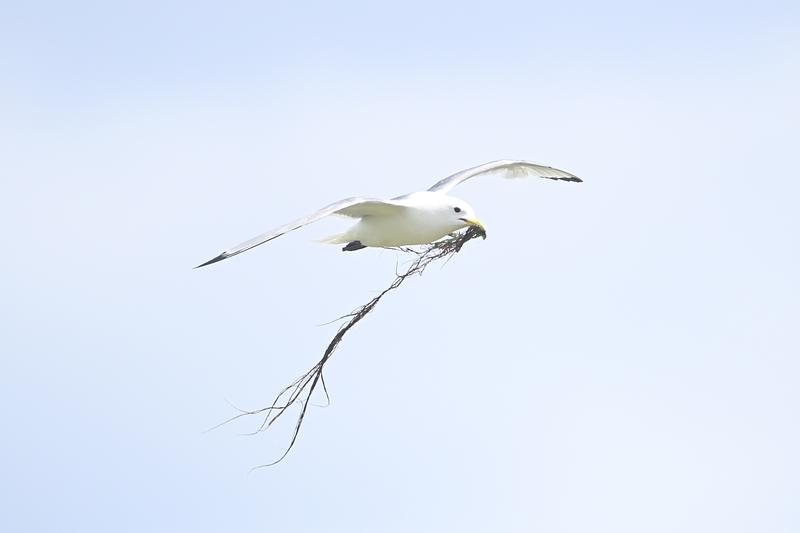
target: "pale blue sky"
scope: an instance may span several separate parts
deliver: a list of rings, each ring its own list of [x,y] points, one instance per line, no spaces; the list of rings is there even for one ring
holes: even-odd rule
[[[420,3],[161,3],[28,2],[4,5],[0,19],[0,220],[3,224],[2,295],[0,527],[3,531],[293,531],[794,532],[800,528],[798,280],[797,145],[800,116],[800,17],[795,3]],[[275,458],[287,443],[291,423],[254,438],[237,436],[255,426],[247,423],[201,433],[232,413],[226,399],[246,407],[260,406],[317,359],[336,329],[317,326],[361,304],[391,281],[398,256],[373,250],[350,254],[311,241],[347,224],[328,220],[208,269],[190,270],[224,248],[339,198],[356,194],[392,196],[425,187],[456,170],[505,156],[531,159],[578,173],[585,184],[478,179],[454,191],[474,205],[490,232],[441,269],[436,267],[391,295],[347,337],[328,368],[332,406],[311,410],[296,448],[282,465],[247,476],[248,468]]]

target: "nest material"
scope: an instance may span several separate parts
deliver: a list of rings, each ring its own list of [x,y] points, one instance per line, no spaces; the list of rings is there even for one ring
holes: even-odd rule
[[[238,409],[239,413],[214,428],[245,416],[262,415],[263,419],[259,427],[250,434],[257,434],[267,429],[288,411],[292,405],[299,402],[301,407],[289,445],[280,457],[273,462],[255,467],[255,469],[274,465],[283,460],[295,444],[305,417],[312,396],[317,386],[321,385],[328,402],[329,397],[323,374],[324,367],[348,331],[373,310],[384,295],[400,286],[408,277],[421,274],[432,263],[440,259],[448,260],[455,254],[469,241],[477,237],[487,238],[485,232],[476,226],[470,226],[465,230],[455,233],[444,239],[418,248],[395,248],[401,251],[415,254],[416,258],[404,272],[396,274],[396,278],[389,286],[368,302],[350,313],[341,317],[337,320],[348,320],[338,330],[330,342],[321,358],[313,367],[282,390],[269,406],[250,411]]]

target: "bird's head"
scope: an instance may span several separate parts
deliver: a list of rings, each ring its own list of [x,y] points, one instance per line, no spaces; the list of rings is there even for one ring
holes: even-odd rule
[[[446,205],[443,210],[443,216],[447,217],[452,224],[454,231],[465,227],[474,226],[485,232],[485,228],[481,222],[476,216],[474,208],[466,202],[460,199],[452,197],[447,197]]]

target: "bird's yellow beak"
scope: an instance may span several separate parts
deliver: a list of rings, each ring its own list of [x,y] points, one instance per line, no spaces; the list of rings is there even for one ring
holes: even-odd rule
[[[479,228],[482,232],[486,232],[485,228],[481,221],[477,219],[460,218],[463,221],[470,226],[473,226]]]

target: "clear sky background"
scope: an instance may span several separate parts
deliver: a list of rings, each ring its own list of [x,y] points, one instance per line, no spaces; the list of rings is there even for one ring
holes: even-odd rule
[[[156,531],[795,532],[800,530],[800,403],[798,149],[800,110],[800,14],[797,2],[223,2],[32,2],[4,2],[0,22],[0,212],[2,246],[0,324],[0,529],[4,531]],[[318,326],[365,302],[392,280],[399,256],[373,249],[350,254],[311,241],[346,227],[347,221],[327,220],[211,268],[190,269],[231,245],[348,195],[392,196],[422,188],[459,169],[505,157],[529,159],[575,172],[586,182],[476,180],[453,191],[473,204],[489,230],[488,240],[472,242],[444,268],[435,266],[391,295],[345,339],[326,372],[333,405],[311,409],[296,448],[280,466],[248,474],[248,469],[280,456],[292,428],[289,420],[259,437],[238,436],[257,427],[253,420],[202,433],[234,412],[227,402],[257,408],[318,359],[336,326]]]

